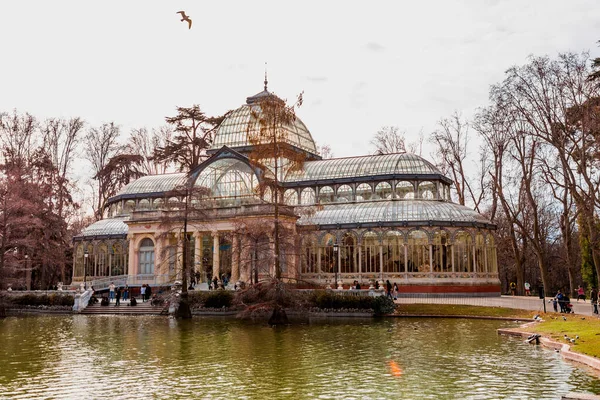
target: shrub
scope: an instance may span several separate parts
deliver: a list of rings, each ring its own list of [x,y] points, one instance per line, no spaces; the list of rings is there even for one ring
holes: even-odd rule
[[[26,306],[38,306],[42,305],[49,306],[72,306],[74,303],[74,297],[71,295],[65,295],[53,294],[49,295],[45,294],[37,294],[29,293],[27,294],[21,295],[10,298],[9,299],[10,302],[15,305]]]
[[[230,291],[224,290],[219,290],[215,291],[210,291],[204,303],[204,307],[209,308],[224,308],[222,307],[228,308],[232,305],[233,295]]]
[[[393,313],[396,307],[396,306],[392,299],[386,296],[379,296],[374,298],[373,309],[376,315],[380,315],[389,314]]]

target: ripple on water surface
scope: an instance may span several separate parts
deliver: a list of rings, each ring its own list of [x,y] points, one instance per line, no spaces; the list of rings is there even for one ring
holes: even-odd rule
[[[563,361],[556,353],[525,344],[521,340],[498,336],[495,330],[508,323],[495,321],[444,319],[344,320],[325,320],[280,329],[228,319],[204,318],[182,321],[157,317],[89,316],[38,316],[34,317],[13,317],[0,321],[0,398],[34,399],[43,398],[146,398],[277,398],[368,399],[391,398],[422,399],[559,399],[561,394],[571,391],[600,393],[600,379]]]

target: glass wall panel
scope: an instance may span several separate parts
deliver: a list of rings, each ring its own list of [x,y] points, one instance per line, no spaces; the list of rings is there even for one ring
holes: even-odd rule
[[[366,201],[371,200],[371,199],[373,195],[372,190],[372,188],[369,184],[363,183],[359,185],[358,185],[356,189],[356,200],[359,201]]]
[[[345,233],[340,247],[341,271],[343,273],[354,273],[358,272],[358,253],[356,245],[357,241],[356,237],[350,233]]]
[[[239,160],[231,158],[224,158],[215,161],[207,166],[199,174],[195,182],[195,188],[203,193],[203,196],[219,200],[234,199],[233,204],[245,203],[255,201],[256,197],[256,189],[258,185],[258,179],[250,166]],[[231,200],[224,202],[229,205]]]
[[[319,194],[319,203],[323,204],[326,203],[332,203],[334,200],[334,189],[328,186],[325,186],[320,189]]]
[[[435,272],[452,272],[451,253],[451,246],[449,243],[449,234],[445,230],[435,231],[434,234],[432,251],[433,255],[433,268]]]
[[[316,198],[314,189],[310,188],[305,188],[301,193],[301,205],[311,205],[315,204],[315,202]]]
[[[112,254],[111,259],[111,275],[115,276],[116,275],[122,275],[127,273],[126,253],[122,244],[120,243],[114,243],[111,247]]]
[[[383,260],[384,272],[397,273],[404,272],[404,264],[405,260],[404,253],[404,240],[402,234],[392,230],[385,235],[383,243]]]
[[[318,243],[315,237],[311,235],[303,238],[303,253],[302,262],[301,273],[309,273],[313,274],[318,273]]]
[[[493,235],[488,232],[486,239],[486,244],[487,248],[486,249],[488,265],[488,272],[494,273],[498,273],[497,258],[496,253],[496,249]]]
[[[341,185],[337,190],[336,202],[352,202],[353,191],[351,187],[348,185]]]
[[[99,245],[98,249],[97,268],[95,272],[95,276],[108,276],[109,273],[108,268],[108,246],[103,243]]]
[[[457,272],[472,272],[473,265],[472,258],[472,242],[471,235],[464,231],[460,231],[456,233],[454,242],[453,246],[454,250],[455,262],[455,268]]]
[[[409,233],[407,246],[408,270],[410,272],[430,272],[429,247],[428,237],[425,232],[418,230]]]
[[[396,188],[396,194],[399,199],[413,199],[414,197],[414,186],[412,182],[404,181],[402,181],[397,183]]]
[[[485,242],[484,238],[482,234],[478,232],[475,237],[475,267],[474,272],[485,272],[485,261],[484,252]]]
[[[321,252],[321,271],[325,273],[335,273],[337,270],[337,255],[334,249],[334,245],[336,242],[336,237],[330,234],[326,234],[322,239],[320,244]]]
[[[362,272],[367,273],[375,273],[380,271],[380,258],[379,247],[380,245],[379,240],[376,234],[372,232],[368,232],[363,236],[362,243]]]
[[[392,189],[391,185],[387,182],[382,182],[378,183],[375,189],[375,198],[378,199],[391,199],[392,197]]]

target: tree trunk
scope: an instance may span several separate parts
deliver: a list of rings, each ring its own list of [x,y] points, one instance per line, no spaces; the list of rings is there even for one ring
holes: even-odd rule
[[[268,324],[271,326],[286,325],[290,324],[286,313],[284,309],[278,305],[280,304],[276,304],[273,310],[273,312],[270,318],[269,319]],[[277,285],[279,285],[278,282]]]

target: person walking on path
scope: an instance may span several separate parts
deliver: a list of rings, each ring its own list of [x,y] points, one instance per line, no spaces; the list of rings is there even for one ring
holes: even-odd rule
[[[142,298],[142,301],[145,302],[146,298],[146,284],[143,284],[140,289],[140,293]]]
[[[113,282],[111,282],[111,284],[109,286],[109,301],[113,302],[112,301],[115,297],[115,286]]]
[[[524,285],[525,290],[525,294],[526,296],[530,296],[531,295],[530,290],[531,286],[530,286],[529,282],[525,282]]]
[[[394,283],[393,286],[393,299],[396,300],[397,300],[398,296],[399,289],[396,283]]]
[[[515,296],[516,292],[516,286],[515,282],[510,282],[509,288],[510,286],[510,292],[512,296]]]
[[[386,296],[390,298],[392,298],[392,294],[391,293],[392,289],[392,285],[389,280],[386,280]]]
[[[593,287],[590,294],[590,297],[593,310],[592,309],[593,314],[598,314],[599,312],[598,307],[599,295],[598,291],[596,287]]]
[[[116,300],[115,307],[120,305],[121,294],[121,289],[120,287],[116,289]]]
[[[581,298],[585,303],[586,298],[584,289],[583,289],[582,285],[579,285],[579,287],[577,291],[577,301],[578,303]]]

